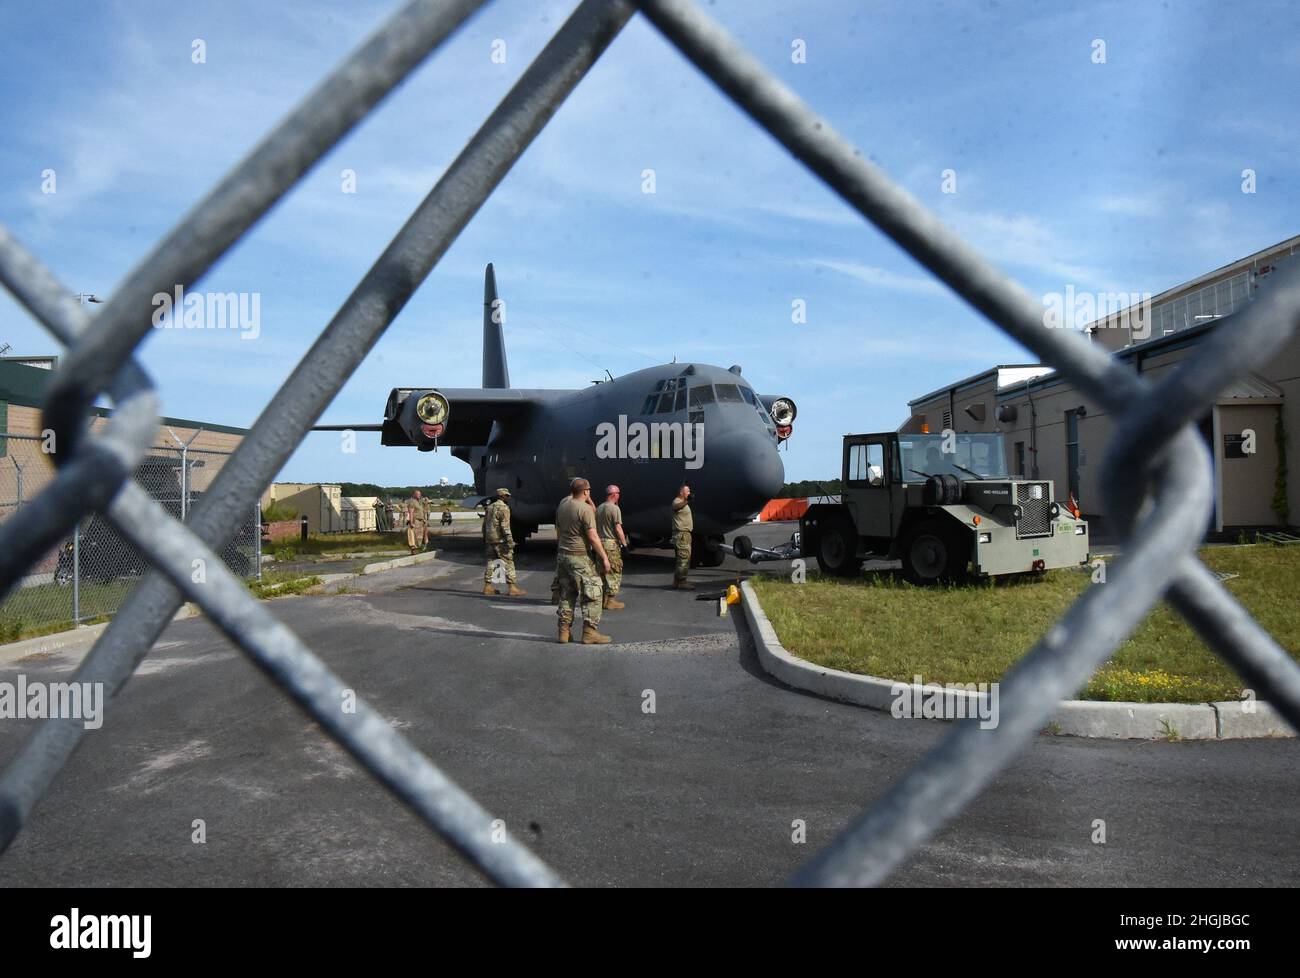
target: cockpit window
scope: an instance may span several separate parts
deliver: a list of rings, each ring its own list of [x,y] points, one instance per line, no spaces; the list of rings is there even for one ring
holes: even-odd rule
[[[740,392],[745,402],[751,405],[757,406],[757,399],[753,391],[747,386],[740,385]]]
[[[684,377],[670,378],[656,382],[653,392],[648,395],[641,410],[642,415],[673,413],[685,410],[688,402],[687,379]],[[692,407],[713,401],[713,390],[707,386],[690,388],[689,402]]]
[[[711,385],[706,384],[704,385],[697,385],[689,387],[689,402],[691,407],[696,408],[704,407],[704,405],[714,403],[715,398],[713,389]]]
[[[719,402],[742,402],[742,398],[738,386],[734,384],[718,384],[716,387],[717,397]]]

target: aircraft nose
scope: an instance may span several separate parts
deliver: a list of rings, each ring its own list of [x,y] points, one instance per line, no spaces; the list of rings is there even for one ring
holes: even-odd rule
[[[717,476],[709,480],[712,485],[716,485],[718,495],[726,499],[726,508],[737,514],[749,514],[757,511],[771,499],[778,495],[784,480],[784,469],[771,436],[748,432],[731,432],[715,443],[706,440],[706,470]]]

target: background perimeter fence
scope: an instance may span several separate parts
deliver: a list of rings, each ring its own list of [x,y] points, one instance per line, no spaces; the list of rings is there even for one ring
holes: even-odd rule
[[[403,7],[329,76],[145,256],[95,315],[88,314],[65,286],[5,229],[0,227],[0,282],[68,349],[48,389],[44,420],[58,434],[57,476],[25,505],[24,518],[0,524],[0,595],[8,596],[87,514],[98,514],[151,565],[73,676],[119,692],[184,599],[190,600],[333,738],[490,879],[508,885],[562,885],[562,878],[512,835],[495,832],[493,817],[362,700],[347,714],[339,707],[349,687],[246,590],[214,552],[230,541],[264,489],[451,243],[600,55],[638,10],[733,101],[845,201],[983,315],[1117,417],[1102,482],[1124,546],[1104,584],[1093,584],[1001,680],[1000,724],[955,723],[939,744],[794,876],[796,885],[878,884],[965,807],[1039,733],[1060,700],[1073,696],[1163,596],[1290,725],[1300,730],[1300,668],[1195,558],[1211,509],[1210,461],[1195,422],[1220,391],[1276,354],[1300,322],[1300,273],[1283,268],[1254,303],[1224,319],[1197,351],[1156,383],[1127,370],[1076,332],[1047,326],[1041,304],[946,227],[771,74],[690,0],[583,0],[480,128],[349,296],[182,522],[131,475],[150,454],[161,406],[133,351],[151,329],[152,296],[189,287],[399,82],[483,4],[482,0],[416,0]],[[79,720],[45,720],[0,773],[0,845],[8,846],[75,748],[83,730]],[[104,393],[115,403],[112,422],[93,434],[86,430],[87,409]],[[210,567],[202,583],[190,575],[196,558]]]
[[[67,536],[32,564],[0,604],[0,642],[15,641],[102,620],[116,613],[132,589],[152,566],[147,558],[117,532],[101,513],[83,514]],[[154,445],[131,478],[174,519],[183,522],[229,453],[187,446]],[[54,478],[54,464],[43,446],[47,441],[41,436],[0,431],[0,524],[22,518],[25,506]],[[237,577],[253,579],[260,577],[260,514],[254,506],[229,540],[217,550],[223,562]]]

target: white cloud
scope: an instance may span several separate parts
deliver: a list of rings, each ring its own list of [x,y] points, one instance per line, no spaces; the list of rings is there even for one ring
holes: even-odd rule
[[[876,266],[853,262],[824,259],[812,259],[799,263],[805,266],[830,269],[870,285],[880,288],[914,294],[937,295],[949,294],[950,290],[937,279],[932,276],[915,276],[898,273]]]

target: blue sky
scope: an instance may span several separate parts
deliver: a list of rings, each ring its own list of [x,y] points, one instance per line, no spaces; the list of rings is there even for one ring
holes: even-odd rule
[[[742,366],[760,391],[792,395],[801,411],[785,461],[788,479],[835,476],[842,433],[897,428],[909,399],[996,363],[1031,359],[838,200],[710,85],[641,18],[634,19],[490,199],[325,413],[326,423],[377,421],[390,386],[479,384],[482,267],[492,260],[508,310],[506,339],[515,385],[568,388],[675,358]],[[1296,105],[1300,36],[1285,2],[1233,9],[1210,3],[788,3],[718,0],[707,8],[763,62],[887,172],[1034,293],[1162,290],[1300,231],[1300,127]],[[141,255],[395,5],[371,2],[67,2],[0,5],[0,219],[73,289],[108,295]],[[575,4],[501,0],[486,7],[333,152],[201,282],[201,290],[261,293],[261,330],[255,341],[217,330],[156,330],[140,351],[170,416],[247,426],[441,173]],[[448,455],[379,448],[376,435],[360,435],[357,454],[342,454],[336,434],[312,434],[281,473],[281,479],[402,483],[468,479],[469,469]],[[58,350],[8,295],[0,292],[0,340],[24,355]],[[342,169],[357,172],[357,193],[341,193]],[[1241,193],[1244,168],[1257,171],[1257,193]],[[793,300],[807,302],[807,323],[791,324]],[[206,64],[191,63],[193,39],[206,42]],[[941,193],[943,170],[956,171],[956,194]],[[42,193],[43,170],[56,171],[57,193]],[[792,63],[794,40],[806,42],[807,63]],[[645,169],[655,170],[655,194],[641,192]],[[491,60],[494,40],[505,40],[505,64]],[[1093,63],[1094,39],[1105,41],[1105,64]]]

